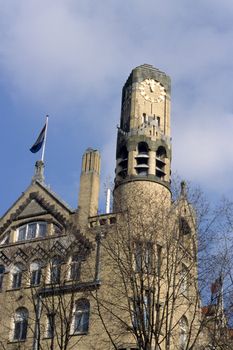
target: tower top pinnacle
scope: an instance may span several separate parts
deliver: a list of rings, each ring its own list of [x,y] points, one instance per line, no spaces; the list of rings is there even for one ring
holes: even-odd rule
[[[180,184],[181,188],[180,194],[182,195],[180,196],[186,197],[187,195],[187,185],[185,181],[183,179]]]
[[[134,83],[140,83],[140,82],[145,80],[146,79],[153,79],[156,81],[160,82],[163,86],[168,94],[170,95],[170,89],[171,83],[170,78],[166,73],[151,65],[146,63],[141,65],[134,68],[131,72],[125,84],[124,88],[126,88]]]
[[[35,172],[33,177],[32,178],[32,184],[36,182],[37,181],[42,182],[40,183],[44,183],[44,162],[41,160],[37,161],[36,160],[35,167]]]

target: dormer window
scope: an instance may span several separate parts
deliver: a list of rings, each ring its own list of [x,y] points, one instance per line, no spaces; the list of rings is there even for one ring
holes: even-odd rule
[[[47,223],[43,222],[32,222],[18,228],[17,237],[17,241],[21,241],[28,240],[41,237],[42,238],[46,236],[47,230]]]

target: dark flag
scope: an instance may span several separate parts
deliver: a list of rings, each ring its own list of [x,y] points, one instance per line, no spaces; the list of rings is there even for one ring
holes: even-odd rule
[[[34,153],[38,152],[41,148],[45,139],[46,128],[46,124],[45,124],[38,137],[36,141],[30,149],[31,152]]]

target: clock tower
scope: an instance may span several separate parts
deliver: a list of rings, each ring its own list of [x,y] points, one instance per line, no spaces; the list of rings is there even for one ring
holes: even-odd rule
[[[141,197],[141,191],[147,196],[152,194],[163,194],[170,199],[170,177],[171,155],[170,128],[170,80],[169,76],[150,65],[146,64],[134,68],[123,87],[122,96],[120,126],[118,130],[116,153],[116,167],[114,197],[114,204],[117,209],[119,201],[123,199],[124,195],[129,198],[130,192],[138,193]]]

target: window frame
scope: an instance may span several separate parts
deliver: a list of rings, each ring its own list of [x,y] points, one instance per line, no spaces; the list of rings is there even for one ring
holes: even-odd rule
[[[0,292],[1,292],[3,288],[3,284],[5,271],[5,267],[2,263],[0,266]]]
[[[144,328],[148,331],[150,326],[151,318],[151,291],[149,290],[145,290],[143,297],[141,297],[132,301],[132,324],[135,329],[139,330]]]
[[[32,221],[34,222],[29,222],[25,224],[18,227],[17,230],[17,235],[16,240],[17,242],[21,242],[38,238],[45,238],[47,235],[47,231],[48,225],[46,221]],[[31,226],[36,225],[36,228],[35,235],[34,237],[30,231],[30,226],[33,227]],[[22,232],[25,228],[25,233],[22,234],[22,237],[20,237],[20,232]],[[46,228],[41,231],[40,230],[41,225],[43,228],[43,226]],[[43,232],[43,234],[40,233]]]
[[[42,263],[40,261],[36,260],[37,261],[33,261],[30,265],[30,286],[36,286],[40,285],[41,281],[42,273]],[[32,270],[32,264],[37,265],[37,268],[33,268]]]
[[[135,244],[135,272],[138,273],[142,272],[143,268],[143,242],[139,241],[136,241]]]
[[[185,296],[186,297],[188,297],[189,291],[189,270],[187,266],[183,263],[181,264],[180,279],[181,279],[180,284],[180,288],[181,294]]]
[[[13,264],[13,269],[11,271],[11,289],[18,289],[22,287],[23,275],[23,266],[20,264],[15,264],[14,266]]]
[[[28,324],[28,320],[29,314],[27,309],[23,307],[19,307],[15,312],[13,321],[14,323],[13,331],[12,335],[13,341],[26,341],[27,337]]]
[[[152,274],[150,273],[154,273],[155,263],[155,244],[153,241],[149,240],[141,241],[143,240],[136,240],[134,244],[134,251],[135,271],[137,273],[143,273],[141,272]]]
[[[81,273],[81,258],[78,253],[74,253],[71,257],[70,266],[70,272],[69,274],[70,280],[77,281],[81,280],[80,279]]]
[[[180,346],[180,350],[185,350],[187,346],[188,338],[188,321],[186,317],[186,316],[183,315],[179,321],[180,334],[179,338]]]
[[[61,281],[61,274],[62,258],[58,256],[56,256],[51,259],[50,268],[50,283],[53,284],[59,284]],[[57,261],[56,262],[56,263],[53,262]]]
[[[90,317],[90,304],[89,300],[85,298],[81,298],[76,301],[75,305],[73,321],[73,334],[75,335],[79,335],[88,334],[89,329]]]
[[[46,334],[46,338],[52,339],[53,337],[54,339],[55,331],[55,313],[53,312],[49,312],[51,313],[47,313],[46,318],[47,316],[47,321]]]

